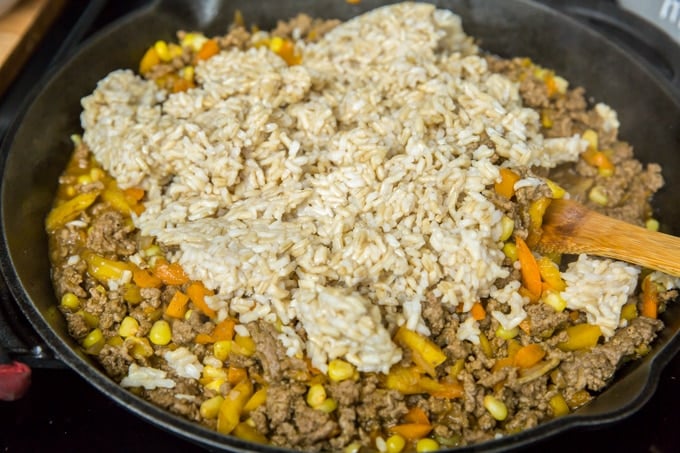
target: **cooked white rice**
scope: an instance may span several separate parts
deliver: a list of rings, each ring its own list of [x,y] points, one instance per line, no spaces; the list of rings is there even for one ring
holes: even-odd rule
[[[620,321],[621,308],[633,294],[637,286],[640,268],[621,262],[608,259],[593,258],[581,253],[577,261],[570,263],[566,272],[561,273],[567,287],[561,294],[567,303],[567,308],[574,310],[581,310],[585,312],[589,323],[599,325],[604,335],[608,338],[612,336]]]
[[[526,315],[516,287],[496,288],[495,283],[509,275],[499,241],[501,213],[486,196],[499,177],[498,155],[507,167],[552,166],[577,159],[587,144],[579,138],[543,139],[537,111],[522,107],[517,85],[501,75],[492,74],[470,38],[463,33],[459,16],[426,4],[406,3],[380,8],[338,26],[316,43],[295,42],[303,56],[301,65],[289,67],[267,48],[225,51],[195,67],[200,87],[172,95],[126,70],[112,72],[83,103],[84,141],[122,187],[140,186],[147,191],[146,211],[134,221],[142,232],[177,250],[173,257],[189,275],[217,292],[208,302],[223,319],[232,311],[245,323],[258,319],[283,323],[280,338],[290,355],[307,353],[315,366],[323,370],[329,358],[344,357],[363,371],[385,371],[402,356],[388,335],[398,324],[428,334],[420,312],[427,291],[434,291],[444,303],[469,311],[475,301],[490,296],[510,306],[510,314],[492,313],[507,328],[516,326]],[[478,331],[472,320],[459,335],[474,342]],[[295,332],[299,322],[310,338],[305,344]]]
[[[142,387],[148,390],[159,388],[174,388],[176,385],[175,381],[166,377],[167,373],[164,371],[150,367],[140,366],[133,362],[128,369],[128,374],[121,380],[120,385],[123,387]]]

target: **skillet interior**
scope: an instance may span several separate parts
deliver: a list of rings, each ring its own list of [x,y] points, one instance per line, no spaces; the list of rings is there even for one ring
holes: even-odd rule
[[[134,68],[148,45],[158,39],[171,39],[177,29],[202,29],[208,34],[224,33],[237,7],[249,22],[266,28],[301,11],[320,17],[345,19],[386,2],[365,0],[356,6],[339,0],[277,1],[265,6],[260,2],[207,0],[192,2],[165,0],[136,13],[102,32],[52,76],[14,127],[3,145],[2,182],[3,272],[14,296],[32,323],[50,346],[73,368],[100,389],[145,418],[171,431],[213,447],[245,448],[248,444],[223,437],[159,409],[120,388],[103,374],[88,357],[80,353],[66,331],[65,324],[55,308],[56,303],[50,280],[46,236],[43,230],[43,220],[52,201],[58,178],[72,150],[68,135],[79,132],[79,99],[93,90],[97,81],[113,69],[124,67]],[[666,231],[678,233],[680,229],[680,212],[671,196],[680,189],[680,124],[680,103],[663,80],[658,79],[641,62],[581,25],[552,10],[528,1],[468,0],[433,2],[461,14],[466,32],[478,38],[485,49],[503,56],[528,56],[542,65],[553,68],[575,85],[584,85],[592,98],[606,102],[619,112],[622,138],[633,144],[640,160],[662,163],[667,185],[657,196],[655,205]],[[495,448],[521,445],[577,425],[600,423],[623,417],[639,407],[654,391],[660,369],[680,348],[680,308],[673,305],[665,317],[667,324],[651,354],[641,361],[624,368],[613,385],[591,404],[576,413],[508,438],[487,443],[484,447]]]

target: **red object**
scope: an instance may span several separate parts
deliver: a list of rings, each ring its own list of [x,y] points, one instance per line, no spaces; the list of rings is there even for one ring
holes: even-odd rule
[[[5,364],[0,364],[0,401],[14,401],[20,399],[27,391],[30,386],[31,380],[31,369],[24,363],[15,361]]]

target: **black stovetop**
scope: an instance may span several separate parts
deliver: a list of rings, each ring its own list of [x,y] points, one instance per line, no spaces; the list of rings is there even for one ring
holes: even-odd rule
[[[0,402],[0,452],[83,451],[112,452],[201,452],[201,448],[164,431],[140,418],[91,386],[88,382],[50,357],[49,351],[42,353],[36,352],[28,324],[14,308],[6,318],[26,341],[26,348],[16,347],[16,351],[33,366],[33,382],[29,391],[21,400],[14,402]],[[624,420],[595,428],[571,430],[542,442],[524,451],[547,452],[602,451],[668,453],[680,451],[680,434],[677,430],[680,426],[680,355],[670,362],[661,375],[658,388],[651,400],[638,412]],[[111,1],[99,0],[70,0],[14,83],[0,100],[0,140],[11,118],[50,64],[67,56],[71,44],[75,44],[131,9],[143,6],[148,0]],[[13,303],[4,292],[0,305],[6,309]]]

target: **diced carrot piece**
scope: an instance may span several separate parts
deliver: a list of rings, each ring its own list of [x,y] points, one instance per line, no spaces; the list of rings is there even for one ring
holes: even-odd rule
[[[187,310],[187,305],[189,300],[188,296],[180,291],[176,291],[168,305],[166,309],[166,314],[169,316],[180,319],[183,318]]]
[[[433,389],[427,392],[431,395],[438,398],[451,399],[463,397],[464,391],[462,384],[458,382],[439,382],[437,389]]]
[[[531,251],[523,239],[518,236],[516,238],[516,244],[518,253],[518,257],[521,267],[521,272],[523,285],[527,288],[532,296],[537,300],[540,298],[542,286],[540,271],[536,260]]]
[[[233,385],[247,378],[247,373],[246,369],[237,367],[230,366],[227,371],[227,381]]]
[[[187,289],[187,294],[195,306],[206,315],[212,318],[216,316],[216,312],[209,307],[205,301],[205,295],[213,295],[212,291],[207,290],[204,285],[200,282],[193,282]]]
[[[195,336],[194,341],[195,343],[200,344],[205,344],[214,343],[215,341],[212,337],[212,336],[207,334],[201,333],[200,333]]]
[[[237,322],[232,318],[227,318],[217,324],[211,336],[216,340],[214,341],[232,340],[234,335],[234,328]]]
[[[182,268],[178,263],[169,263],[164,260],[159,260],[152,270],[152,271],[157,277],[161,279],[163,283],[170,285],[181,285],[189,282],[189,279]]]
[[[520,179],[520,175],[511,170],[507,168],[500,168],[501,181],[494,184],[494,189],[496,193],[506,198],[511,199],[515,192],[514,187],[515,183]]]
[[[138,287],[143,288],[159,288],[162,283],[161,279],[144,269],[138,268],[133,271],[133,280]]]
[[[425,412],[419,407],[415,406],[410,408],[408,412],[404,417],[404,421],[415,424],[431,424]]]
[[[512,366],[516,366],[514,364],[514,359],[511,357],[507,357],[505,358],[497,359],[492,368],[493,373],[494,372],[506,367]]]
[[[658,314],[658,291],[654,282],[653,283],[648,275],[642,282],[642,298],[641,315],[650,318],[657,318]]]
[[[473,305],[470,312],[473,318],[478,321],[483,320],[486,316],[486,312],[483,306],[480,302],[477,302],[473,304]]]
[[[420,439],[426,436],[430,433],[433,428],[433,426],[429,424],[422,424],[408,423],[394,426],[388,429],[390,432],[401,435],[404,439],[409,440],[415,440]]]
[[[536,364],[544,357],[546,353],[544,349],[539,345],[534,343],[525,346],[518,350],[514,358],[514,364],[521,368],[528,368]]]
[[[127,200],[133,204],[140,201],[144,196],[145,195],[145,191],[140,188],[136,188],[132,187],[134,188],[129,188],[124,190],[123,193]]]
[[[202,60],[206,60],[220,52],[220,48],[216,40],[212,39],[206,41],[196,55],[197,59]]]

